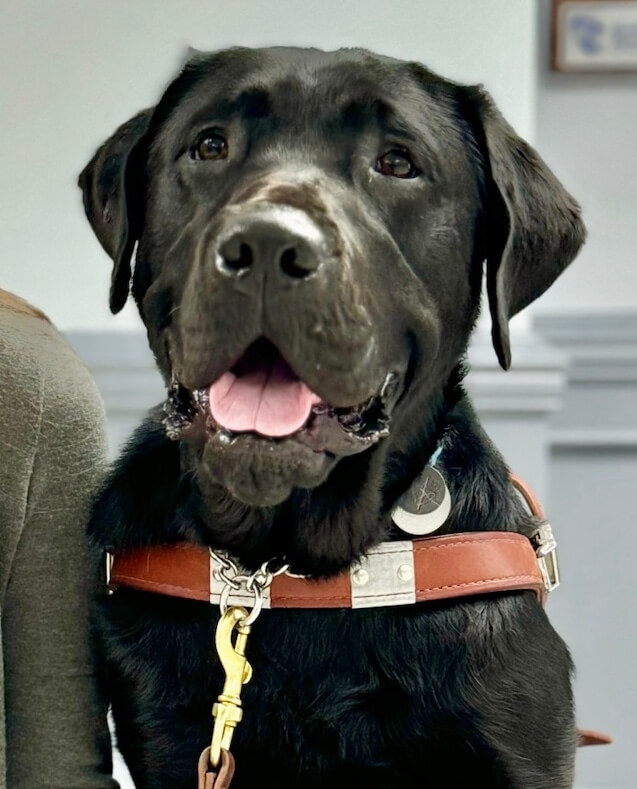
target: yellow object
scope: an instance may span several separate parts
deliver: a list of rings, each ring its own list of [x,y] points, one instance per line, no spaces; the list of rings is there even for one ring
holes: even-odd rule
[[[215,642],[217,652],[226,675],[223,691],[214,705],[212,712],[215,719],[210,752],[210,761],[213,768],[217,768],[221,761],[221,750],[229,750],[234,730],[242,718],[241,693],[243,685],[249,682],[252,676],[252,669],[245,656],[246,642],[252,626],[244,624],[249,614],[246,609],[237,606],[228,608],[221,617],[216,629]],[[237,635],[233,644],[233,635],[236,630]]]

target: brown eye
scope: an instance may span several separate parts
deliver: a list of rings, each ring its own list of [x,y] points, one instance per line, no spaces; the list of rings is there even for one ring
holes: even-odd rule
[[[418,174],[418,170],[405,151],[393,149],[389,151],[379,158],[376,164],[376,170],[383,175],[399,178],[415,178]]]
[[[191,152],[192,158],[202,160],[225,159],[228,154],[228,147],[227,142],[223,136],[216,132],[204,132],[197,140]]]

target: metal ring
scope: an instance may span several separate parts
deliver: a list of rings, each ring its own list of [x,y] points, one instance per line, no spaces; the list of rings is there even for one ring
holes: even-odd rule
[[[209,548],[210,555],[215,561],[217,565],[213,570],[213,575],[216,580],[221,581],[224,585],[219,598],[219,605],[221,617],[225,615],[230,606],[228,605],[229,597],[232,592],[239,592],[243,590],[254,597],[254,604],[245,618],[241,621],[246,627],[254,623],[261,612],[264,602],[264,590],[268,588],[276,576],[286,573],[292,576],[289,572],[289,566],[286,562],[273,571],[269,566],[278,560],[272,559],[264,562],[259,569],[249,575],[240,571],[239,566],[225,553],[218,553]]]
[[[286,575],[291,578],[296,579],[304,579],[308,578],[308,576],[303,574],[299,574],[291,572],[288,570],[286,570]]]
[[[242,577],[236,574],[232,577],[228,577],[229,568],[221,568],[219,572],[220,577],[226,585],[231,587],[235,591],[239,591],[241,587]]]
[[[263,595],[259,587],[253,588],[254,604],[247,616],[240,621],[245,626],[249,626],[253,624],[260,614],[263,606]],[[225,586],[220,595],[219,605],[220,611],[220,615],[224,616],[228,610],[228,599],[231,589],[229,586]]]
[[[255,598],[255,602],[253,608],[249,612],[247,617],[241,622],[245,626],[251,626],[256,620],[260,614],[263,606],[263,596],[262,591],[257,585],[253,590]]]
[[[220,594],[219,604],[220,614],[223,618],[227,611],[227,600],[230,589],[230,586],[224,586]]]
[[[280,575],[286,573],[289,568],[289,564],[283,563],[276,569],[271,569],[270,565],[277,561],[276,559],[270,559],[262,564],[260,568],[260,572],[270,576],[275,577]]]
[[[225,615],[228,609],[228,599],[231,589],[230,585],[226,585],[221,592],[219,602],[220,613],[222,617]]]
[[[214,552],[212,548],[209,548],[209,553],[212,558],[220,565],[223,570],[233,570],[236,576],[239,572],[237,564],[226,554]]]
[[[262,590],[266,588],[271,584],[273,577],[271,573],[266,570],[264,570],[262,565],[262,567],[251,575],[248,580],[246,586],[251,591],[256,586],[260,587]]]

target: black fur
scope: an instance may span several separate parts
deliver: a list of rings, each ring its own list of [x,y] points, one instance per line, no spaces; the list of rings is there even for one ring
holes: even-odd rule
[[[88,218],[115,263],[111,303],[116,312],[126,298],[133,244],[139,242],[132,288],[160,368],[193,390],[217,379],[259,335],[276,344],[301,378],[335,406],[351,406],[375,392],[387,369],[396,371],[400,384],[392,401],[390,435],[357,455],[324,458],[319,469],[284,440],[276,465],[246,452],[217,458],[201,435],[174,442],[166,438],[159,409],[150,414],[115,465],[94,508],[89,534],[98,545],[112,549],[187,540],[230,550],[249,568],[284,555],[296,570],[322,577],[346,568],[378,541],[396,537],[388,513],[439,444],[453,506],[442,532],[506,530],[529,534],[534,525],[510,485],[506,466],[479,426],[461,384],[461,360],[478,313],[482,263],[486,259],[495,348],[504,367],[510,363],[507,319],[546,289],[571,259],[585,236],[576,205],[530,148],[512,132],[482,90],[450,84],[422,68],[357,51],[274,50],[197,54],[167,90],[157,107],[139,115],[105,143],[81,176]],[[357,611],[265,611],[255,625],[248,649],[255,676],[244,692],[245,715],[232,744],[238,767],[233,787],[371,787],[565,789],[572,786],[575,739],[568,653],[531,592],[444,603]],[[213,645],[218,612],[211,606],[121,589],[99,603],[99,628],[120,748],[139,788],[193,788],[197,756],[211,736],[210,709],[223,684]],[[292,206],[311,216],[331,246],[329,261],[291,297],[281,290],[238,290],[205,265],[231,215],[255,200]],[[382,155],[388,118],[411,143],[422,174],[411,183],[374,176],[357,162]],[[194,168],[184,157],[194,128],[222,124],[242,157],[215,169]],[[299,182],[288,173],[296,164],[310,173]],[[258,318],[257,299],[268,309]]]

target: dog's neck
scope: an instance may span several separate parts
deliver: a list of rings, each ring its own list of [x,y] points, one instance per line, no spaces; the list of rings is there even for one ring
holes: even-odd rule
[[[268,559],[285,557],[294,571],[315,576],[329,576],[349,566],[374,544],[387,539],[404,538],[393,525],[389,514],[396,501],[422,470],[440,440],[444,450],[439,466],[443,469],[452,500],[450,515],[437,534],[465,531],[508,530],[530,533],[533,525],[511,492],[506,466],[481,429],[460,384],[461,370],[457,369],[438,401],[438,407],[429,410],[429,423],[409,432],[398,446],[381,445],[361,455],[343,459],[325,483],[315,490],[298,490],[283,504],[269,508],[249,507],[232,498],[220,485],[204,487],[190,470],[179,444],[166,438],[158,411],[139,430],[124,458],[118,462],[96,506],[91,532],[101,547],[112,548],[168,543],[184,539],[231,552],[248,568],[255,568]],[[117,482],[125,478],[137,480],[137,486],[126,501],[117,494]],[[159,491],[153,486],[161,471],[163,486]]]
[[[401,414],[402,421],[390,426],[390,437],[365,452],[341,459],[323,484],[313,489],[298,489],[283,503],[274,507],[264,508],[244,505],[229,495],[224,487],[207,479],[197,478],[196,485],[200,506],[200,517],[182,536],[227,551],[249,569],[255,569],[265,561],[274,558],[289,564],[294,572],[320,577],[334,574],[348,567],[374,545],[393,536],[394,530],[390,514],[396,500],[411,484],[426,464],[448,425],[449,411],[463,396],[459,381],[463,370],[458,366],[447,386],[430,397],[426,407],[421,407],[416,414]],[[189,449],[182,447],[182,468],[196,468],[196,464],[189,461]]]

